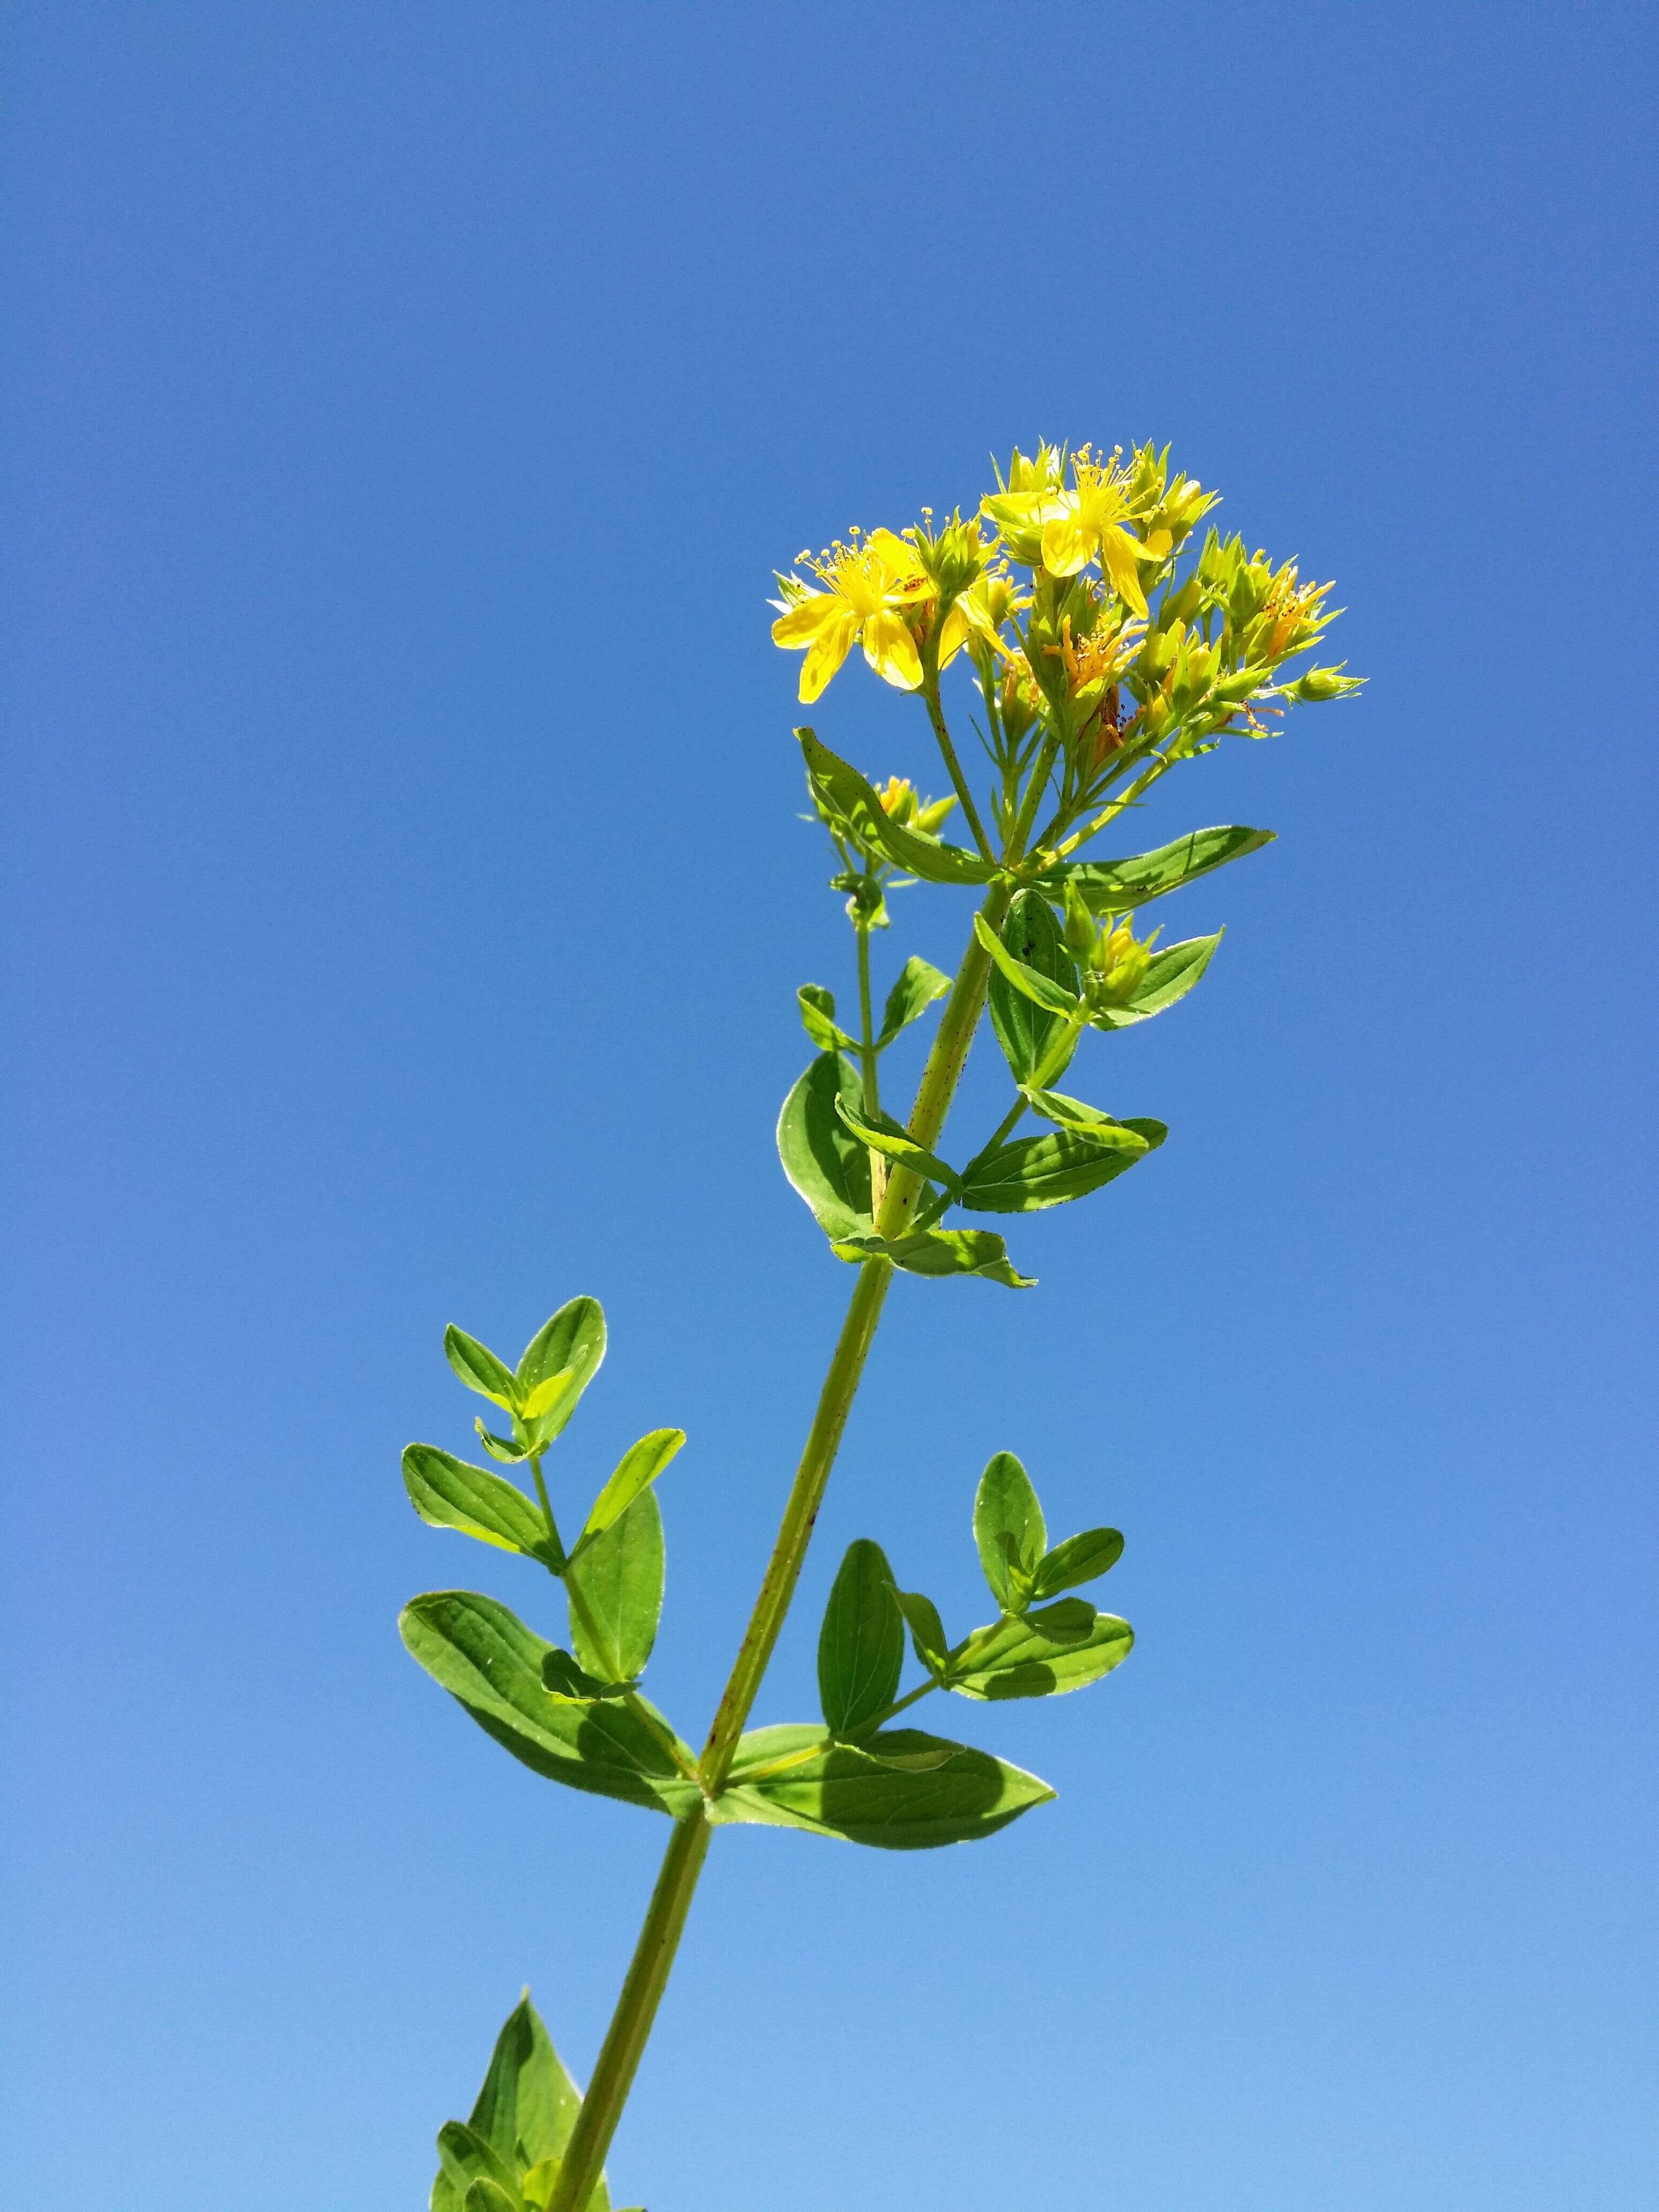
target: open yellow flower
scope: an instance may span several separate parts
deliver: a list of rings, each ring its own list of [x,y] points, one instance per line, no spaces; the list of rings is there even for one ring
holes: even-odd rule
[[[1041,481],[986,498],[981,507],[1020,559],[1035,550],[1043,568],[1054,576],[1073,576],[1095,558],[1121,598],[1143,618],[1148,611],[1138,568],[1140,556],[1169,550],[1169,538],[1161,532],[1162,545],[1143,545],[1128,526],[1130,477],[1113,457],[1097,461],[1085,447],[1073,458],[1071,487]],[[1031,467],[1026,472],[1040,477],[1049,471]]]
[[[780,648],[806,650],[798,694],[804,703],[817,699],[856,643],[861,641],[866,659],[877,672],[898,689],[916,690],[923,681],[920,655],[906,617],[933,591],[912,546],[891,532],[881,528],[848,546],[838,544],[809,566],[828,588],[816,592],[796,578],[783,579],[786,599],[771,635]]]

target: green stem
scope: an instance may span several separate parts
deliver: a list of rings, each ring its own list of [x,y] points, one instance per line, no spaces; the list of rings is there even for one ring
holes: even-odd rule
[[[895,1701],[872,1721],[860,1729],[856,1733],[860,1738],[883,1728],[896,1715],[942,1686],[938,1679],[930,1675],[929,1679]]]
[[[891,1261],[879,1256],[862,1263],[757,1598],[699,1764],[702,1789],[710,1800],[720,1795],[798,1583],[813,1528],[894,1271]],[[652,2024],[706,1853],[708,1829],[702,1808],[675,1827],[638,1943],[547,2212],[581,2212],[599,2175]],[[916,1141],[931,1151],[940,1135],[983,1006],[991,962],[975,933],[971,935],[924,1070],[908,1127]],[[875,1226],[884,1237],[902,1232],[924,1179],[900,1165],[891,1172]],[[1008,860],[1019,858],[1058,740],[1046,745],[1009,845]],[[992,930],[1000,930],[1013,889],[1005,878],[990,885],[981,912]]]
[[[930,720],[965,818],[983,859],[994,861],[997,858],[987,835],[958,760],[944,716],[939,693],[937,669],[925,669],[922,692]]]
[[[855,922],[860,1011],[860,1056],[862,1077],[862,1098],[865,1113],[872,1119],[879,1113],[879,1086],[870,978],[869,929],[862,921]],[[887,1164],[885,1157],[872,1148],[869,1153],[874,1200],[878,1207],[884,1194]]]

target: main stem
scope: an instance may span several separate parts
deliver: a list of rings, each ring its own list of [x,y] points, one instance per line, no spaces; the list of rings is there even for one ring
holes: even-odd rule
[[[789,1607],[894,1270],[892,1261],[879,1256],[862,1262],[763,1582],[699,1764],[704,1798],[710,1802],[720,1794]],[[656,2014],[706,1855],[711,1831],[704,1806],[676,1822],[618,2002],[563,2158],[548,2212],[580,2212],[599,2176]],[[931,1151],[940,1134],[984,1002],[991,959],[972,933],[927,1060],[908,1127],[915,1140]],[[924,1179],[901,1165],[891,1173],[875,1224],[890,1239],[907,1230]],[[1054,755],[1051,740],[1040,759],[1006,857],[1010,866],[1020,857]],[[1005,879],[993,883],[981,910],[991,929],[1000,930],[1012,896],[1012,885]]]

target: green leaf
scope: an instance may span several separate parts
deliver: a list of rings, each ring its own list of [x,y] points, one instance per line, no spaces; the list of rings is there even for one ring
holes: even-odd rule
[[[988,1753],[908,1729],[880,1732],[859,1747],[840,1743],[811,1726],[781,1726],[757,1730],[741,1739],[728,1787],[711,1811],[714,1821],[754,1823],[794,1828],[888,1849],[929,1848],[987,1837],[1055,1793],[1038,1778]]]
[[[574,1378],[549,1411],[540,1416],[533,1425],[538,1449],[557,1436],[568,1423],[583,1392],[603,1361],[607,1343],[604,1314],[597,1299],[580,1295],[557,1310],[532,1340],[521,1357],[515,1382],[526,1397],[550,1377],[568,1370]]]
[[[1052,1133],[1016,1139],[975,1159],[965,1173],[958,1201],[966,1210],[1020,1212],[1042,1209],[1079,1199],[1109,1182],[1144,1158],[1152,1146],[1144,1133],[1127,1123],[1114,1123],[1103,1117],[1099,1124],[1057,1129]]]
[[[844,1097],[837,1097],[836,1109],[841,1119],[857,1138],[872,1148],[935,1181],[954,1194],[961,1187],[961,1179],[955,1170],[912,1139],[902,1124],[885,1113],[871,1114],[861,1104],[850,1106]]]
[[[475,1418],[475,1429],[484,1449],[491,1457],[502,1463],[520,1464],[531,1455],[527,1447],[515,1440],[503,1437],[492,1432],[486,1428],[481,1418]]]
[[[599,1535],[612,1526],[673,1459],[686,1441],[685,1432],[678,1429],[661,1429],[650,1432],[630,1447],[594,1502],[571,1558],[580,1558]]]
[[[513,1485],[487,1470],[466,1463],[434,1447],[413,1443],[404,1451],[402,1464],[406,1488],[414,1509],[428,1524],[453,1528],[501,1548],[544,1559],[550,1553],[547,1527],[538,1505]]]
[[[1151,1018],[1176,1002],[1194,987],[1208,965],[1223,933],[1173,944],[1155,953],[1139,984],[1123,1006],[1097,1008],[1091,1016],[1091,1025],[1105,1031],[1133,1025]]]
[[[1111,1132],[1127,1130],[1143,1138],[1148,1149],[1157,1149],[1167,1138],[1167,1126],[1158,1121],[1141,1117],[1115,1118],[1089,1103],[1057,1092],[1042,1090],[1028,1090],[1024,1096],[1035,1111],[1065,1129],[1092,1136],[1109,1145],[1115,1142]]]
[[[1038,882],[1058,900],[1067,879],[1073,883],[1093,914],[1128,912],[1274,840],[1275,832],[1237,826],[1219,826],[1197,830],[1151,853],[1116,861],[1073,863],[1044,874]]]
[[[1018,1619],[1006,1619],[970,1640],[959,1671],[952,1673],[947,1686],[970,1698],[991,1701],[1066,1693],[1098,1680],[1127,1658],[1134,1639],[1127,1622],[1098,1613],[1083,1599],[1060,1599],[1056,1604]]]
[[[542,1664],[551,1647],[494,1599],[464,1591],[439,1591],[415,1598],[400,1615],[399,1630],[410,1653],[484,1730],[534,1771],[572,1787],[663,1811],[675,1817],[690,1809],[698,1796],[647,1725],[621,1704],[580,1705],[555,1698],[544,1686]]]
[[[451,2120],[440,2130],[437,2141],[441,2172],[455,2190],[465,2196],[473,2183],[483,2177],[513,2191],[516,2205],[516,2176],[510,2148],[504,2154],[472,2125]]]
[[[549,2158],[538,2162],[524,2174],[520,2185],[520,2192],[529,2212],[545,2212],[551,2201],[562,2164],[559,2158]]]
[[[1080,1031],[1036,1004],[994,966],[988,994],[992,1025],[1018,1085],[1027,1085],[1043,1066],[1045,1057],[1068,1030],[1073,1052]],[[1015,895],[1002,931],[1002,945],[1011,958],[1075,997],[1079,974],[1048,902],[1036,891],[1027,890]]]
[[[818,1642],[817,1670],[822,1710],[832,1734],[843,1736],[878,1718],[896,1696],[903,1661],[904,1626],[886,1556],[878,1544],[861,1538],[850,1544],[830,1593]]]
[[[911,955],[891,988],[885,1003],[881,1027],[876,1040],[876,1050],[884,1050],[933,1003],[948,994],[951,987],[951,979],[922,958]]]
[[[453,1324],[446,1328],[444,1342],[445,1353],[453,1370],[465,1386],[510,1412],[517,1405],[520,1392],[514,1375],[490,1350]]]
[[[851,1133],[836,1109],[839,1099],[856,1109],[862,1092],[858,1076],[839,1054],[825,1052],[814,1060],[786,1097],[777,1127],[777,1146],[786,1176],[831,1239],[869,1232],[872,1226],[872,1182],[868,1146]]]
[[[567,1586],[572,1589],[571,1624],[573,1644],[580,1663],[591,1674],[606,1681],[631,1680],[644,1670],[654,1643],[663,1601],[665,1557],[661,1516],[654,1492],[647,1487],[610,1527],[591,1542],[567,1571]],[[583,1618],[584,1603],[594,1626]]]
[[[464,2212],[527,2212],[525,2201],[515,2187],[506,2187],[490,2176],[481,2176],[470,2185],[463,2200]]]
[[[941,1619],[934,1603],[922,1594],[896,1591],[897,1601],[911,1634],[911,1640],[918,1658],[932,1674],[939,1675],[946,1669],[949,1645]]]
[[[555,1696],[569,1700],[588,1701],[606,1696],[614,1686],[608,1681],[591,1675],[582,1669],[572,1655],[555,1646],[543,1655],[542,1674],[544,1686]]]
[[[823,745],[809,727],[795,731],[804,752],[810,777],[834,812],[846,821],[860,844],[927,881],[969,885],[985,884],[998,872],[994,864],[918,830],[900,826],[885,814],[874,791],[860,774]]]
[[[523,2167],[564,2153],[580,2108],[580,2094],[557,2054],[526,1990],[501,2031],[470,2122],[473,2132],[488,2142],[503,2161]]]
[[[981,1565],[991,1592],[1006,1613],[1019,1611],[1022,1601],[1010,1578],[1011,1561],[1027,1578],[1034,1576],[1047,1547],[1046,1527],[1039,1501],[1022,1463],[1012,1453],[999,1452],[988,1463],[977,1487],[973,1512],[974,1534]]]
[[[928,1229],[890,1240],[872,1233],[836,1238],[832,1245],[838,1257],[851,1261],[885,1255],[905,1272],[932,1277],[963,1274],[982,1277],[1010,1287],[1030,1287],[1036,1279],[1019,1275],[1007,1257],[1004,1239],[991,1231]]]
[[[1043,1010],[1067,1018],[1079,1013],[1079,994],[1047,978],[1041,971],[1021,960],[1006,946],[1000,936],[992,929],[982,914],[975,914],[974,920],[975,936],[991,956],[1000,974],[1021,994]]]
[[[810,983],[798,988],[797,997],[803,1026],[810,1040],[822,1051],[857,1050],[856,1041],[836,1024],[835,1018],[836,1002],[834,994],[825,988]]]
[[[1124,1539],[1120,1530],[1100,1527],[1069,1537],[1049,1551],[1037,1566],[1034,1579],[1034,1595],[1046,1599],[1060,1592],[1098,1578],[1115,1565],[1124,1548]]]

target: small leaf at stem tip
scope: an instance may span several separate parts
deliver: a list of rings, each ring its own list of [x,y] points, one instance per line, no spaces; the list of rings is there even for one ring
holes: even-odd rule
[[[514,1440],[500,1437],[486,1428],[481,1418],[475,1418],[474,1427],[486,1452],[500,1462],[510,1464],[520,1463],[530,1455],[527,1448]]]
[[[1011,1559],[1030,1577],[1034,1576],[1047,1548],[1046,1528],[1041,1506],[1024,1466],[1012,1453],[996,1453],[987,1464],[975,1492],[973,1516],[974,1536],[984,1573],[992,1594],[1006,1612],[1019,1609],[1008,1575]]]
[[[820,1051],[857,1050],[857,1042],[836,1023],[836,997],[829,988],[813,984],[799,986],[796,994],[803,1026],[810,1040]]]
[[[517,1406],[520,1392],[514,1374],[491,1351],[453,1323],[445,1329],[444,1349],[452,1369],[465,1386],[510,1412]]]
[[[976,1700],[994,1701],[1070,1693],[1103,1677],[1127,1657],[1134,1638],[1127,1622],[1096,1611],[1085,1600],[1062,1598],[1054,1605],[1018,1618],[1007,1618],[969,1639],[969,1647],[951,1675],[948,1686],[954,1692]]]
[[[562,1431],[604,1358],[607,1344],[604,1313],[597,1299],[580,1295],[558,1310],[531,1340],[521,1358],[515,1380],[520,1392],[527,1395],[547,1378],[568,1370],[575,1379],[536,1420],[535,1448],[542,1449]]]
[[[1034,1579],[1034,1595],[1044,1599],[1100,1577],[1115,1565],[1124,1550],[1124,1535],[1115,1528],[1097,1528],[1071,1536],[1052,1548],[1037,1565]]]
[[[404,1451],[402,1464],[405,1486],[416,1511],[431,1525],[452,1528],[496,1547],[536,1557],[544,1557],[549,1541],[546,1523],[538,1506],[513,1485],[486,1469],[473,1467],[431,1445],[413,1443]]]
[[[641,1492],[652,1484],[673,1459],[686,1441],[685,1432],[677,1429],[663,1429],[650,1432],[630,1447],[594,1502],[571,1557],[579,1558],[588,1545],[620,1518]]]
[[[885,1003],[881,1027],[876,1040],[876,1049],[884,1050],[932,1004],[950,992],[951,979],[919,957],[910,956],[891,988]]]
[[[931,1600],[921,1593],[896,1592],[898,1604],[911,1632],[911,1640],[919,1661],[935,1676],[942,1675],[946,1667],[949,1644],[939,1611]]]
[[[1077,995],[1023,962],[1006,948],[1001,938],[992,929],[981,913],[974,917],[975,934],[1006,980],[1019,993],[1046,1011],[1066,1018],[1079,1013],[1080,1002]]]
[[[576,1381],[576,1370],[572,1366],[546,1376],[532,1386],[522,1399],[518,1410],[521,1418],[528,1424],[548,1413],[574,1386]]]
[[[953,1194],[960,1190],[963,1180],[954,1169],[915,1142],[892,1116],[850,1105],[844,1097],[837,1097],[836,1109],[839,1116],[862,1142],[887,1157],[941,1184]]]
[[[879,1545],[870,1540],[856,1540],[848,1549],[830,1593],[818,1642],[817,1670],[822,1710],[831,1732],[841,1737],[876,1719],[891,1705],[896,1694],[903,1661],[904,1626],[888,1561]]]
[[[839,1257],[850,1261],[886,1256],[904,1272],[930,1277],[960,1275],[979,1276],[1009,1287],[1031,1287],[1036,1279],[1019,1274],[1008,1259],[1003,1238],[991,1231],[924,1230],[890,1240],[872,1233],[833,1238],[832,1248]]]
[[[988,987],[988,1005],[993,1028],[1017,1084],[1024,1085],[1046,1067],[1048,1053],[1065,1043],[1063,1060],[1047,1069],[1048,1080],[1056,1079],[1074,1052],[1081,1032],[1060,1016],[1043,1009],[1009,982],[1000,967],[994,967]],[[1072,995],[1076,994],[1079,973],[1048,901],[1036,890],[1024,890],[1013,897],[1002,932],[1002,945],[1013,957]]]
[[[927,881],[977,886],[989,883],[998,872],[997,866],[957,847],[898,823],[885,813],[873,789],[859,773],[821,743],[811,728],[796,728],[814,789],[848,825],[860,846]]]
[[[1073,884],[1093,914],[1127,913],[1274,840],[1276,833],[1239,826],[1217,826],[1193,832],[1150,853],[1115,861],[1069,863],[1039,878],[1042,887],[1058,899],[1066,880]]]
[[[580,2109],[581,2096],[557,2054],[526,1990],[501,2030],[470,2121],[471,2130],[485,2138],[506,2162],[525,2162],[532,2167],[563,2155]],[[587,2212],[608,2212],[608,2195],[602,2181],[588,2201]]]

